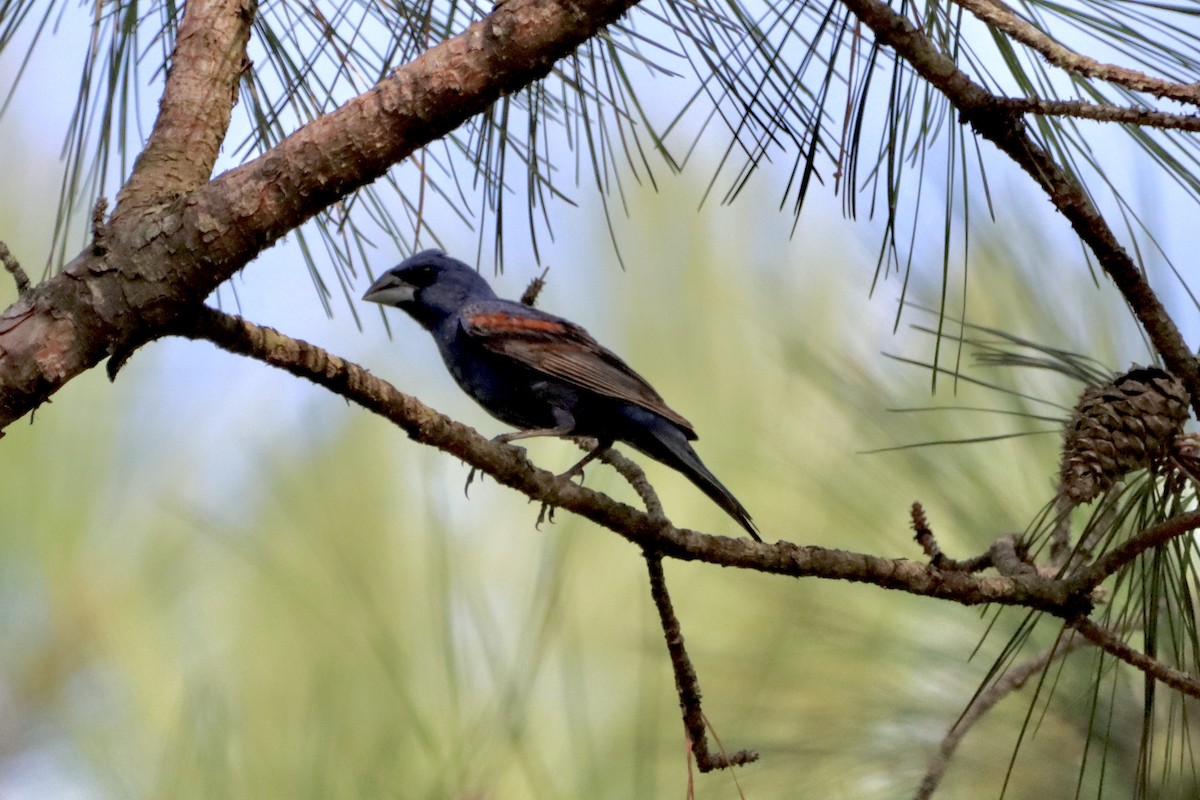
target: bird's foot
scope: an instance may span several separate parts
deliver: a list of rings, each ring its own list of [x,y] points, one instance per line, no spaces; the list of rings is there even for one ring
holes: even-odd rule
[[[556,507],[548,502],[543,502],[540,509],[535,525],[535,530],[540,530],[541,526],[544,522],[548,522],[554,525],[554,515]]]
[[[535,526],[539,530],[544,521],[554,525],[554,514],[556,506],[548,502],[543,502]],[[582,485],[584,477],[584,472],[583,465],[586,461],[585,459],[555,477],[562,479],[573,480],[577,475],[580,480],[580,485]]]
[[[512,434],[502,434],[492,438],[493,442],[504,444],[508,444],[520,452],[521,456],[528,460],[527,452],[525,448],[518,445],[511,445]],[[473,483],[476,473],[480,471],[476,467],[472,467],[468,475],[464,488],[464,495],[469,498],[469,488]]]
[[[610,451],[611,444],[607,442],[600,442],[587,438],[578,438],[574,440],[588,451],[586,455],[558,477],[571,480],[578,475],[582,486],[584,478],[584,467],[595,459],[603,456]]]
[[[581,485],[583,484],[585,475],[583,468],[578,464],[559,474],[557,477],[569,480],[572,480],[576,477],[578,477]]]
[[[526,448],[510,443],[516,438],[523,438],[514,433],[507,434],[501,434],[496,436],[491,439],[492,442],[496,443],[509,445],[519,451],[522,456],[527,458],[527,453]]]

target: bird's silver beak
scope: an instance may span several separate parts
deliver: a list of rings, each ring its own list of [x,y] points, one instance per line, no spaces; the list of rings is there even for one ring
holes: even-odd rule
[[[373,302],[386,305],[398,306],[403,303],[412,302],[415,298],[416,287],[404,281],[389,273],[382,276],[369,288],[362,298],[365,301]]]

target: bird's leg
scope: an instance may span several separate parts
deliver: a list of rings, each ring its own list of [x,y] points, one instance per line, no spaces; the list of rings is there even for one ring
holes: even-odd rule
[[[575,420],[566,414],[555,414],[560,425],[550,428],[541,428],[521,430],[498,435],[492,441],[505,444],[522,439],[538,437],[564,437],[572,435],[575,429]],[[582,468],[609,448],[612,443],[602,441],[598,446],[559,477],[570,478],[577,474],[583,476]],[[537,528],[545,521],[553,522],[554,506],[549,503],[543,503],[538,515]],[[468,489],[476,471],[472,467],[464,491]]]
[[[612,440],[600,440],[597,445],[579,461],[557,477],[570,479],[577,475],[582,479],[584,466],[593,460],[601,456],[611,448]],[[539,527],[545,521],[554,522],[554,505],[543,501],[535,527]]]
[[[559,476],[570,479],[578,475],[582,480],[583,472],[583,467],[595,459],[603,455],[612,445],[611,441],[600,440],[595,448],[589,452],[575,464]]]
[[[558,437],[570,435],[574,428],[574,421],[551,428],[543,428],[522,430],[498,435],[491,441],[502,443],[509,443],[516,440],[528,438],[551,436]]]
[[[507,444],[515,440],[537,437],[550,436],[566,436],[572,433],[574,426],[573,419],[553,428],[543,428],[522,430],[501,434],[492,438],[493,442]],[[464,495],[469,496],[469,488],[475,478],[476,468],[472,467],[464,486]],[[571,469],[573,470],[585,463],[587,459]]]

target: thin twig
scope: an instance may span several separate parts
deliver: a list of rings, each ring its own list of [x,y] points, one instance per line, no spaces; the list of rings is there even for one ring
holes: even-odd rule
[[[962,715],[948,731],[940,744],[938,751],[930,762],[923,780],[914,796],[914,800],[928,800],[939,786],[950,761],[966,733],[1003,699],[1023,687],[1032,676],[1041,672],[1051,663],[1080,648],[1085,640],[1081,637],[1076,637],[1073,630],[1045,652],[1011,668],[977,695]]]
[[[997,538],[989,548],[988,555],[992,564],[1001,575],[1012,577],[1039,573],[1037,567],[1029,561],[1027,551],[1021,544],[1018,534],[1007,534]]]
[[[1186,673],[1131,647],[1112,632],[1086,618],[1082,617],[1067,623],[1084,637],[1108,653],[1133,666],[1150,677],[1184,694],[1200,699],[1200,682]]]
[[[945,558],[928,523],[926,515],[922,505],[919,501],[914,501],[911,508],[911,516],[912,524],[915,534],[914,539],[920,545],[933,566],[940,566],[940,562]]]
[[[648,514],[654,517],[665,517],[663,507],[653,486],[649,481],[643,469],[637,463],[610,447],[597,456],[598,460],[611,466],[629,483],[642,500]],[[572,439],[582,450],[590,452],[598,445],[598,441],[588,437],[576,437]]]
[[[1047,116],[1061,116],[1103,122],[1194,132],[1200,131],[1200,116],[1179,114],[1143,108],[1110,105],[1078,100],[1057,100],[1034,98],[998,98],[998,105],[1017,112]]]
[[[1075,504],[1067,495],[1065,491],[1060,489],[1054,500],[1054,526],[1049,537],[1050,543],[1050,564],[1056,567],[1063,567],[1072,554],[1070,535],[1071,517]]]
[[[3,264],[5,269],[13,276],[19,295],[24,295],[31,290],[31,283],[27,275],[16,258],[10,251],[5,243],[0,240],[0,260]]]
[[[758,753],[752,750],[742,750],[732,753],[711,754],[708,749],[705,720],[701,707],[701,694],[695,670],[686,651],[680,627],[674,612],[666,585],[661,554],[648,550],[643,552],[648,567],[651,595],[658,611],[673,669],[685,728],[700,772],[707,772],[753,762],[759,758]]]
[[[929,559],[932,566],[938,569],[967,572],[977,572],[993,565],[991,550],[981,555],[961,561],[947,557],[941,550],[930,526],[921,503],[915,501],[912,505],[911,511],[912,525],[915,532],[914,538],[924,551]]]
[[[1041,54],[1048,62],[1065,70],[1088,77],[1096,78],[1136,91],[1191,104],[1200,104],[1200,84],[1185,85],[1150,76],[1136,70],[1100,62],[1071,50],[1016,14],[1014,10],[1000,0],[954,0],[957,4],[969,11],[986,24],[1004,33]]]
[[[1068,584],[1072,591],[1081,592],[1089,591],[1107,578],[1148,550],[1162,545],[1172,539],[1200,529],[1200,511],[1191,511],[1177,515],[1144,530],[1105,554],[1090,566],[1080,570],[1069,578]]]
[[[1090,561],[1092,553],[1110,530],[1122,506],[1120,502],[1126,489],[1125,483],[1117,483],[1103,497],[1098,508],[1082,533],[1079,542],[1073,547],[1068,547],[1065,552],[1059,552],[1056,559],[1053,545],[1051,551],[1051,562],[1061,576],[1080,569]],[[1056,502],[1059,506],[1059,512],[1069,517],[1073,502],[1064,494],[1060,494]]]
[[[638,464],[610,447],[596,456],[596,460],[609,465],[628,482],[642,500],[647,513],[653,517],[665,519],[665,512],[656,491],[643,470]],[[599,440],[589,437],[571,437],[571,441],[586,452],[594,452],[599,445]],[[539,527],[544,522],[554,523],[554,507],[550,504],[543,504],[536,523]],[[469,489],[475,478],[477,470],[472,467],[464,488],[464,495],[469,497]],[[582,481],[583,469],[578,472]]]

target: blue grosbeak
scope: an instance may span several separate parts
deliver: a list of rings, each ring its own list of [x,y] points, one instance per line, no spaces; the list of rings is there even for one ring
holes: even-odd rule
[[[598,439],[599,445],[565,474],[581,473],[582,467],[619,440],[684,474],[756,539],[761,540],[747,510],[704,465],[688,442],[697,438],[691,423],[670,408],[647,382],[616,355],[599,344],[582,327],[529,306],[498,298],[484,278],[469,266],[435,249],[414,255],[380,277],[363,296],[364,300],[402,308],[433,335],[445,364],[459,385],[492,415],[520,430],[495,437],[502,442],[537,436],[584,436]]]

